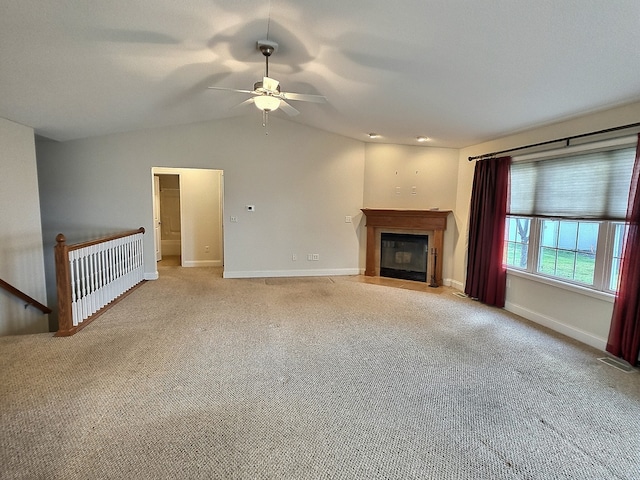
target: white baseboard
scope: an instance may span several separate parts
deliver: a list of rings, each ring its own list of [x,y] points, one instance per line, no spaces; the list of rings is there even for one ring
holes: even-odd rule
[[[222,260],[200,260],[198,261],[182,261],[182,267],[222,267]]]
[[[149,273],[145,272],[144,275],[144,280],[157,280],[159,277],[158,271],[153,272]]]
[[[284,277],[299,277],[322,276],[338,276],[359,275],[361,271],[357,268],[343,269],[325,269],[303,270],[288,270],[266,271],[229,271],[225,270],[223,273],[223,278],[261,278]]]
[[[443,279],[443,283],[445,286],[449,286],[457,290],[462,291],[464,290],[464,285],[462,282],[456,281],[452,279]]]
[[[574,339],[600,350],[605,351],[607,339],[601,338],[572,326],[567,325],[556,319],[551,318],[516,304],[506,302],[505,306],[505,310],[513,313]]]
[[[161,240],[161,244],[162,254],[167,256],[176,255],[181,255],[181,240]]]

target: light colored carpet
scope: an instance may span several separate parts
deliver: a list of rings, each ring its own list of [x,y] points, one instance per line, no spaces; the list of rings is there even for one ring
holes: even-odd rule
[[[72,338],[54,338],[49,334],[0,338],[0,478],[48,479],[125,478],[148,479],[413,479],[640,479],[640,377],[637,372],[624,373],[596,360],[601,353],[534,326],[504,312],[455,296],[443,288],[431,293],[364,283],[361,277],[281,279],[221,279],[218,269],[163,267],[158,281],[148,282]]]

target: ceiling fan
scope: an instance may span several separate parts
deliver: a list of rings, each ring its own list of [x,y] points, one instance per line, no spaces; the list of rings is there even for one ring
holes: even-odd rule
[[[259,109],[263,111],[263,123],[266,127],[267,113],[280,109],[290,116],[298,115],[300,112],[289,104],[286,100],[313,102],[316,103],[323,103],[327,102],[326,96],[318,95],[282,92],[280,88],[279,81],[269,77],[269,57],[278,49],[278,43],[267,40],[258,40],[257,47],[265,58],[265,74],[262,80],[255,83],[253,90],[244,90],[213,86],[208,87],[209,89],[229,91],[248,94],[253,96],[237,106],[253,103]]]

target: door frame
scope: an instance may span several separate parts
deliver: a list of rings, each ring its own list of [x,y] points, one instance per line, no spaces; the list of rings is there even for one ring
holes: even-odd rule
[[[221,265],[224,269],[224,213],[224,170],[216,168],[182,167],[152,167],[152,182],[154,190],[151,194],[155,193],[155,175],[178,175],[180,187],[180,218],[182,227],[181,230],[181,266],[184,266],[185,258],[184,252],[185,244],[185,240],[189,239],[189,232],[185,231],[184,212],[183,213],[184,203],[184,184],[182,174],[185,170],[197,169],[202,170],[207,170],[220,172],[219,195],[219,216],[220,220],[219,227],[220,231]],[[154,235],[156,234],[154,227]]]
[[[162,260],[162,256],[161,223],[160,181],[159,173],[153,175],[154,180],[153,189],[153,212],[154,232],[155,256],[157,262]]]

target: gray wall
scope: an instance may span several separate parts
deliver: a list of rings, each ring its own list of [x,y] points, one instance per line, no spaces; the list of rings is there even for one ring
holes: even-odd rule
[[[154,279],[156,271],[154,255],[152,205],[152,167],[171,167],[218,169],[224,171],[224,271],[226,277],[246,277],[298,275],[351,274],[359,273],[359,225],[345,223],[345,215],[357,216],[363,204],[364,143],[278,119],[270,118],[269,135],[265,135],[259,115],[246,115],[229,120],[119,134],[62,143],[41,143],[38,148],[38,163],[45,244],[53,244],[56,235],[61,232],[76,240],[142,226],[150,233],[145,236],[145,274]],[[312,262],[306,260],[307,253],[318,253],[321,260]],[[47,260],[47,279],[52,280],[51,259]],[[255,205],[255,212],[247,212],[245,205]],[[230,216],[237,216],[238,222],[230,223]]]
[[[33,129],[0,118],[0,167],[2,174],[2,187],[0,191],[0,278],[4,280],[41,303],[47,304],[44,268],[36,160]],[[48,317],[32,307],[24,308],[25,302],[0,289],[0,335],[23,333],[43,332],[48,330]]]

